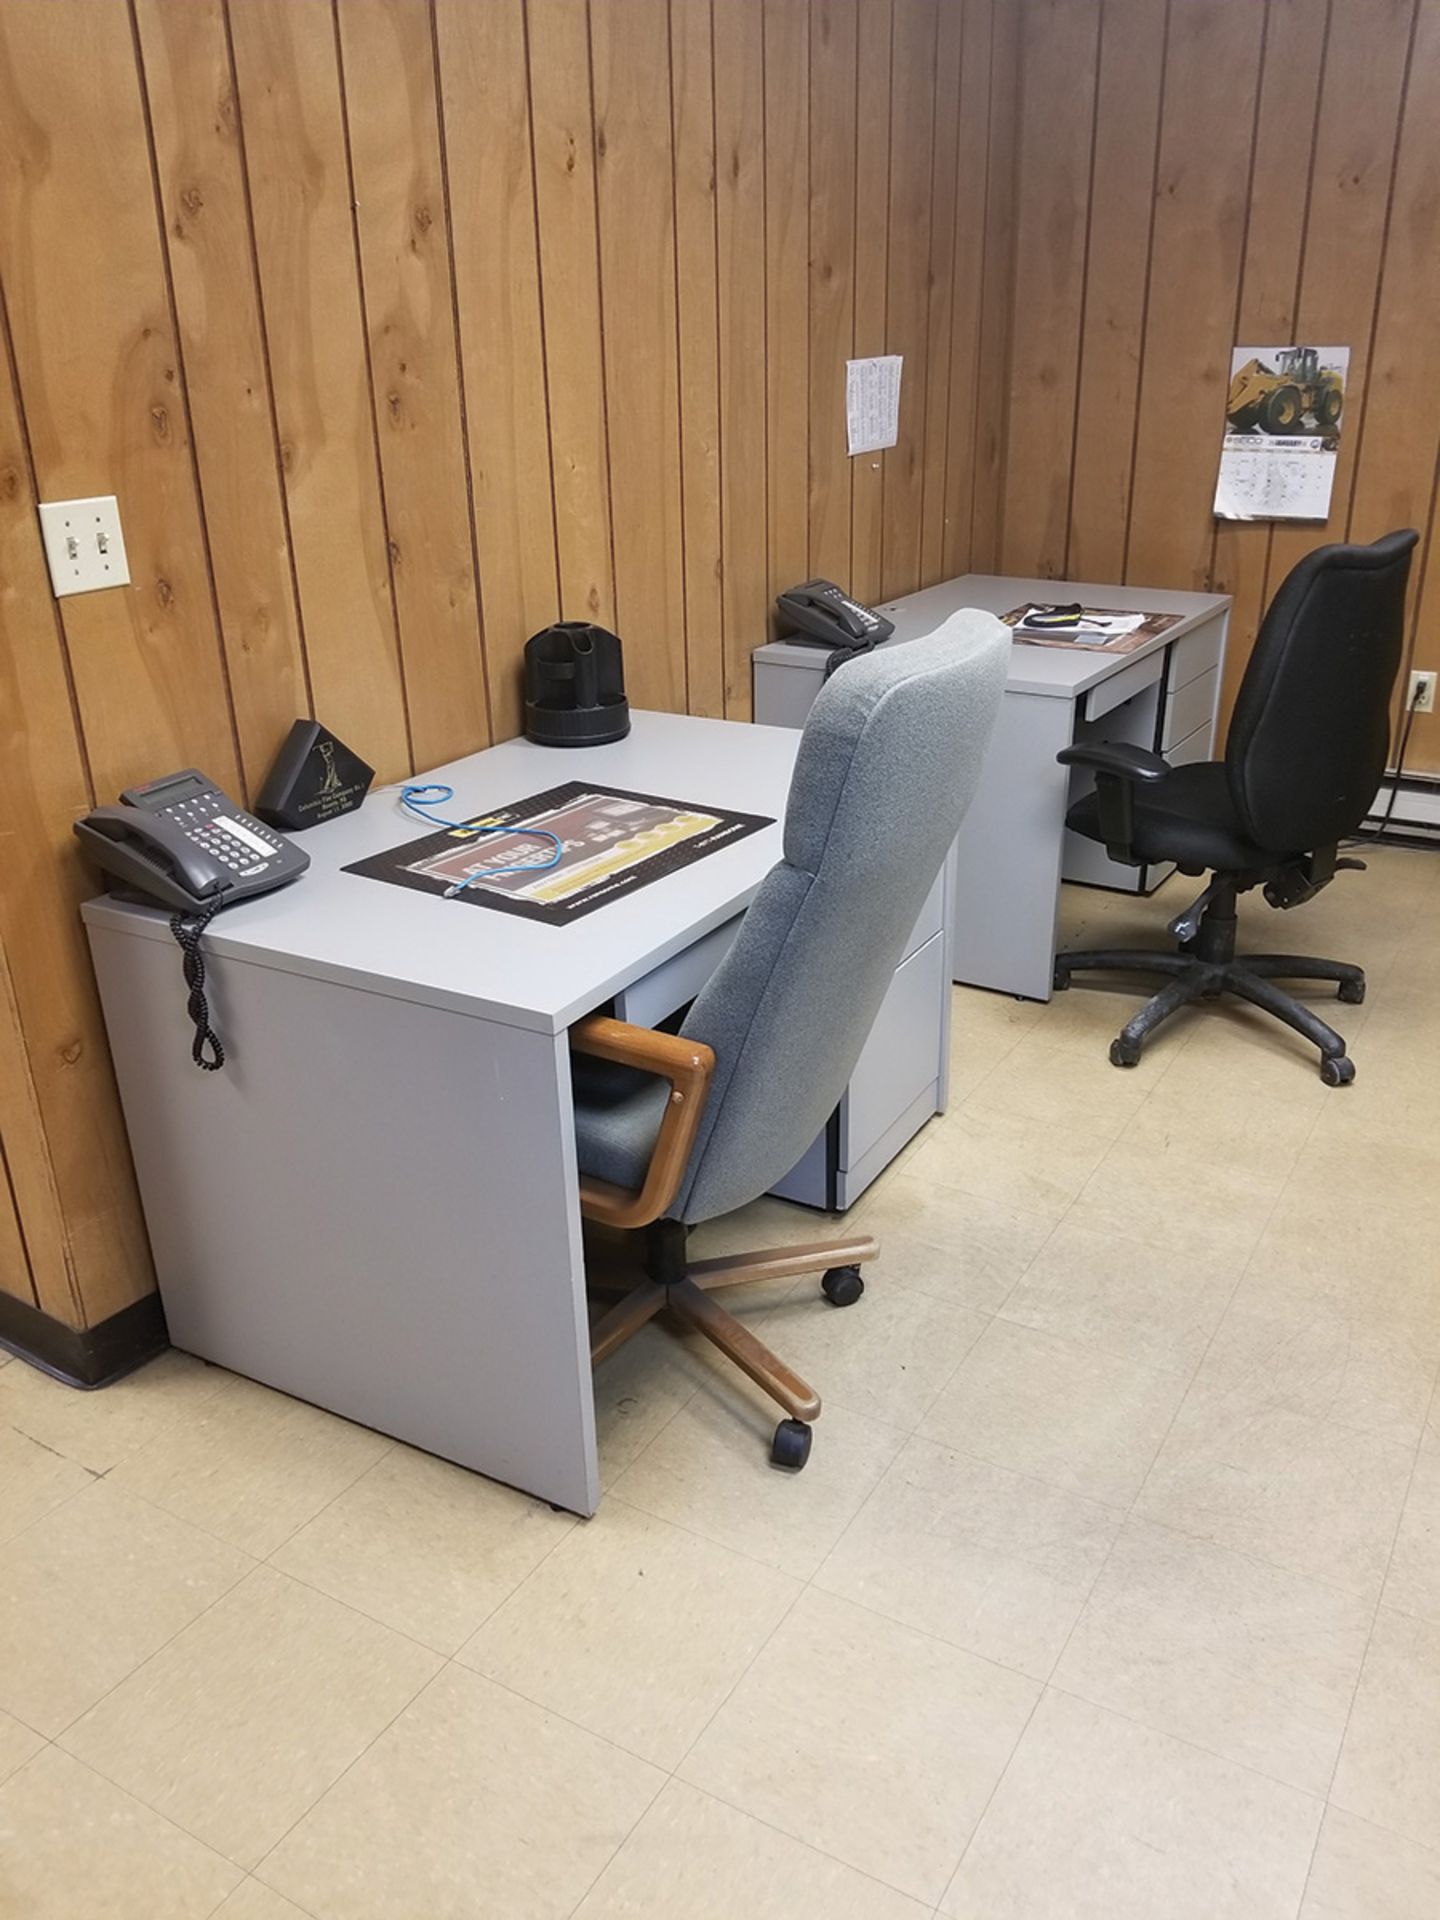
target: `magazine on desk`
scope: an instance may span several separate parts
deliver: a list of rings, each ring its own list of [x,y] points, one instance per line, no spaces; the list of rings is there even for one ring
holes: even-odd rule
[[[1030,644],[1119,653],[1134,651],[1181,622],[1183,615],[1084,607],[1076,603],[1051,603],[1031,601],[999,617],[1013,629],[1016,638]]]

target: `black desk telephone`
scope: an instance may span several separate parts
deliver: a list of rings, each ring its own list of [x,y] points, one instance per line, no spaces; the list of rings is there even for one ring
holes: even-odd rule
[[[195,1026],[193,1059],[208,1072],[224,1064],[224,1049],[209,1023],[200,939],[213,916],[223,908],[300,878],[311,862],[308,854],[239,808],[197,770],[191,768],[124,792],[119,805],[101,807],[75,823],[74,830],[89,858],[111,876],[112,892],[140,896],[173,909],[170,928],[183,953],[191,1016]]]
[[[849,597],[833,582],[816,578],[780,593],[776,601],[777,619],[783,635],[828,645],[833,651],[826,667],[826,676],[853,652],[869,650],[891,636],[895,626],[880,614]]]

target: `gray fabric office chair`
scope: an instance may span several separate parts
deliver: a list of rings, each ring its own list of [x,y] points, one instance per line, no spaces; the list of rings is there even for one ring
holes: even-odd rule
[[[708,1337],[786,1410],[771,1447],[774,1463],[798,1469],[808,1457],[820,1397],[708,1295],[716,1287],[825,1269],[823,1290],[834,1305],[852,1305],[864,1289],[858,1266],[879,1250],[867,1236],[695,1262],[686,1261],[687,1230],[763,1195],[794,1166],[822,1130],[844,1091],[923,903],[973,795],[1006,678],[1011,633],[987,612],[957,613],[934,635],[848,661],[820,692],[804,728],[787,803],[783,858],[764,880],[725,959],[694,1001],[677,1036],[596,1016],[571,1033],[582,1212],[610,1227],[648,1228],[644,1280],[598,1321],[591,1338],[596,1365],[662,1310]]]

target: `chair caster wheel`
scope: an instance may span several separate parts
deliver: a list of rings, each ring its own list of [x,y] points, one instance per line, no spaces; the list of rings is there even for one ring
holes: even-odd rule
[[[1320,1076],[1325,1085],[1334,1087],[1348,1084],[1354,1081],[1356,1071],[1354,1062],[1348,1056],[1340,1055],[1322,1059],[1320,1066]]]
[[[1138,1063],[1141,1052],[1141,1043],[1121,1036],[1112,1041],[1109,1050],[1109,1058],[1112,1064],[1118,1067],[1132,1067]]]
[[[848,1265],[828,1269],[821,1279],[821,1289],[825,1297],[836,1307],[844,1307],[852,1305],[859,1300],[864,1291],[864,1281],[857,1265]]]
[[[1057,961],[1053,970],[1052,983],[1053,991],[1057,992],[1067,990],[1071,984],[1071,973],[1068,967]]]
[[[809,1459],[813,1438],[812,1428],[805,1423],[794,1419],[784,1419],[777,1425],[772,1441],[771,1464],[793,1471],[800,1471]]]
[[[1365,998],[1366,983],[1362,980],[1358,982],[1344,981],[1339,984],[1337,991],[1337,999],[1348,1004],[1362,1004]]]

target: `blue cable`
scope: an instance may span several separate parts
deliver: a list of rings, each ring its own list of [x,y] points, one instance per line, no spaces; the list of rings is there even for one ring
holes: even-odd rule
[[[548,841],[553,849],[548,859],[498,868],[481,869],[445,889],[443,898],[455,897],[474,882],[508,874],[545,871],[559,864],[563,851],[562,843],[557,835],[545,829],[515,825],[479,825],[440,818],[427,810],[453,799],[455,789],[442,783],[410,783],[400,787],[399,798],[402,808],[429,825],[471,834],[526,834]]]

